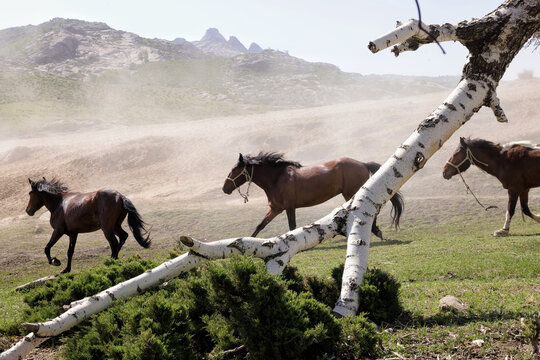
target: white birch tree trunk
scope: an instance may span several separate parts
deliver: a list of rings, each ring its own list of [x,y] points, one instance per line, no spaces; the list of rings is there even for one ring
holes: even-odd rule
[[[367,268],[372,220],[384,203],[417,171],[423,167],[425,163],[444,143],[450,136],[484,105],[492,109],[497,120],[505,123],[507,119],[496,95],[495,90],[507,67],[517,53],[531,36],[540,29],[540,0],[508,0],[492,12],[481,19],[462,22],[457,25],[452,24],[421,26],[431,34],[421,31],[418,20],[411,20],[407,23],[371,42],[367,47],[374,53],[394,45],[392,51],[397,57],[402,51],[416,50],[422,45],[434,41],[458,41],[470,49],[468,60],[464,67],[461,81],[445,101],[428,117],[417,128],[354,197],[352,206],[361,210],[351,212],[347,226],[348,232],[347,252],[340,296],[334,309],[335,313],[343,316],[356,313],[358,309],[358,289]]]
[[[313,247],[325,240],[340,234],[347,236],[347,250],[341,293],[333,312],[339,316],[357,313],[358,307],[358,289],[368,265],[371,224],[381,208],[415,172],[421,169],[427,161],[459,127],[469,120],[484,105],[492,108],[498,121],[507,121],[495,93],[499,81],[513,58],[531,36],[540,30],[540,0],[508,0],[493,12],[480,19],[462,22],[457,25],[422,25],[430,32],[431,38],[419,29],[418,22],[414,20],[368,44],[373,53],[396,44],[392,50],[397,57],[402,51],[416,50],[419,46],[432,42],[431,37],[441,41],[459,41],[469,48],[470,54],[463,70],[463,76],[456,88],[430,116],[423,120],[411,135],[364,185],[352,199],[326,216],[310,225],[299,228],[273,238],[261,239],[248,237],[222,240],[205,243],[186,237],[182,237],[182,242],[191,249],[188,253],[91,297],[74,302],[68,310],[55,319],[41,323],[24,325],[34,332],[0,355],[0,360],[21,358],[45,338],[57,335],[109,306],[115,300],[135,295],[150,287],[156,286],[208,260],[219,259],[238,254],[259,257],[265,261],[268,271],[274,274],[281,272],[296,253]]]
[[[358,212],[352,212],[350,218],[350,230],[347,242],[347,250],[340,297],[333,311],[343,316],[357,313],[358,307],[358,288],[367,269],[372,221],[384,203],[413,175],[424,166],[426,162],[459,127],[467,121],[480,107],[488,93],[488,87],[483,82],[463,79],[442,105],[431,114],[395,152],[393,156],[383,164],[378,172],[368,180],[362,189],[356,194],[352,205],[362,210]],[[476,87],[477,91],[471,92],[470,87]]]

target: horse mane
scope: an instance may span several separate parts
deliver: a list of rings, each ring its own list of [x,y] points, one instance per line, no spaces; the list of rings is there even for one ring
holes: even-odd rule
[[[464,140],[468,147],[473,147],[478,149],[482,149],[489,152],[494,154],[495,152],[497,153],[501,152],[501,145],[488,140],[478,138],[476,139],[472,139],[468,138]]]
[[[245,163],[249,165],[267,165],[276,167],[280,167],[293,166],[297,168],[303,167],[300,163],[294,161],[286,160],[284,158],[284,154],[275,152],[258,152],[260,153],[254,156],[250,155],[245,155],[243,158]]]
[[[31,186],[39,191],[43,191],[46,192],[50,194],[56,195],[67,192],[70,189],[66,186],[60,181],[56,179],[54,179],[50,181],[46,181],[44,177],[43,179],[36,182]]]
[[[499,144],[495,144],[495,143],[488,140],[478,138],[476,139],[471,139],[469,138],[465,140],[465,141],[468,146],[471,146],[477,148],[490,149],[494,149],[500,146]]]
[[[507,151],[513,147],[518,145],[521,146],[531,149],[534,149],[538,148],[537,144],[534,143],[530,141],[514,141],[502,145],[502,148],[501,153],[503,153]]]

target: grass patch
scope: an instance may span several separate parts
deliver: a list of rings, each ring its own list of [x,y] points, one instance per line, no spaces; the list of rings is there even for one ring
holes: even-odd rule
[[[431,359],[437,356],[459,358],[498,358],[529,359],[530,348],[520,325],[520,318],[529,318],[540,310],[540,261],[540,226],[529,221],[523,222],[516,218],[512,225],[513,235],[502,238],[491,237],[492,232],[499,228],[503,219],[489,214],[477,216],[449,202],[437,208],[437,219],[444,219],[444,223],[433,222],[427,216],[428,212],[421,209],[422,218],[416,218],[409,212],[399,233],[383,227],[383,231],[390,240],[384,242],[373,238],[370,249],[370,268],[377,268],[392,275],[400,284],[400,298],[404,311],[397,321],[382,322],[383,347],[387,357],[395,356],[394,352],[408,358]],[[195,210],[178,208],[176,210],[158,209],[145,214],[145,219],[152,224],[157,241],[151,251],[140,251],[136,244],[128,242],[120,255],[124,258],[136,253],[159,262],[167,260],[170,250],[176,246],[176,237],[181,234],[192,234],[200,238],[216,239],[250,234],[264,213],[264,209],[242,213],[241,217],[231,209]],[[4,316],[0,323],[2,329],[19,317],[25,308],[20,295],[10,290],[12,286],[50,274],[52,269],[44,262],[42,251],[43,240],[33,252],[39,254],[36,262],[43,265],[21,267],[17,270],[3,268],[0,274],[5,280],[0,288],[0,310]],[[342,237],[337,237],[294,257],[291,263],[303,276],[314,275],[324,278],[331,277],[332,269],[344,261],[347,241]],[[24,227],[0,228],[0,234],[6,241],[1,245],[4,252],[18,252],[29,246],[31,235]],[[108,250],[89,258],[76,258],[84,248],[83,243],[106,249],[107,245],[101,234],[79,243],[75,255],[75,273],[94,266],[108,256]],[[468,305],[466,313],[441,313],[437,303],[444,295],[455,295]],[[286,217],[280,216],[261,235],[266,236],[282,233],[286,228]],[[312,221],[327,210],[313,209],[299,212],[299,223]],[[422,207],[409,201],[408,210]],[[482,346],[476,345],[473,340],[483,340]],[[381,223],[386,227],[385,216],[381,216]],[[4,333],[3,340],[11,338]]]

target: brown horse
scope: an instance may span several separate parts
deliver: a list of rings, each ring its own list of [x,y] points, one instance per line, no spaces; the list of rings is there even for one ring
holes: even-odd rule
[[[530,189],[540,186],[540,148],[533,144],[511,143],[502,146],[483,139],[466,139],[462,137],[459,145],[443,169],[443,178],[448,179],[457,174],[465,171],[473,164],[489,174],[495,176],[502,184],[504,189],[508,189],[508,202],[505,222],[503,228],[494,232],[493,236],[501,236],[508,235],[511,219],[514,214],[518,196],[520,200],[522,212],[536,221],[540,223],[540,217],[531,212],[528,205],[528,195]]]
[[[44,179],[35,182],[29,179],[31,187],[29,203],[26,209],[28,215],[33,216],[37,210],[44,206],[50,211],[50,223],[53,229],[50,240],[44,249],[49,263],[59,267],[61,261],[50,256],[50,250],[63,234],[69,235],[68,262],[62,273],[70,272],[72,258],[78,234],[95,231],[101,228],[110,245],[112,258],[117,258],[120,250],[128,237],[128,233],[123,230],[121,225],[127,214],[128,224],[135,238],[140,245],[146,248],[150,247],[150,240],[143,221],[131,201],[117,191],[109,189],[104,189],[89,193],[70,192],[61,182],[54,180],[49,182]]]
[[[223,186],[223,191],[227,194],[231,194],[234,189],[237,189],[246,202],[251,181],[264,190],[268,199],[270,209],[252,234],[253,238],[271,221],[279,214],[285,210],[287,215],[290,230],[296,229],[295,208],[310,207],[324,202],[341,193],[345,200],[349,200],[367,180],[370,176],[378,170],[381,165],[371,162],[365,163],[349,158],[342,158],[318,165],[302,166],[297,162],[284,160],[282,153],[262,153],[254,156],[240,154],[238,161],[228,175]],[[403,200],[400,194],[396,193],[391,199],[393,207],[393,223],[397,228],[403,208]],[[376,219],[373,220],[372,232],[382,239],[382,233],[376,224]],[[248,181],[248,189],[245,195],[241,193],[239,187]]]

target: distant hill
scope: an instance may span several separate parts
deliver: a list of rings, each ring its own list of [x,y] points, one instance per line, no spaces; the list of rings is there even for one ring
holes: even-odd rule
[[[34,69],[51,74],[66,77],[86,77],[91,74],[99,74],[107,70],[127,68],[145,63],[192,58],[200,58],[212,55],[231,57],[245,53],[258,53],[263,50],[259,45],[252,43],[249,50],[233,35],[227,41],[216,28],[208,29],[202,39],[192,43],[180,37],[170,41],[159,39],[147,39],[132,33],[113,29],[104,23],[83,21],[72,19],[55,18],[49,21],[36,26],[31,25],[0,30],[0,59],[4,65],[0,70],[19,69]]]
[[[363,76],[359,74],[342,72],[336,65],[309,62],[280,51],[262,48],[254,42],[247,49],[237,37],[231,35],[227,41],[216,28],[210,28],[200,40],[191,42],[180,36],[172,41],[144,38],[132,33],[114,29],[103,23],[56,18],[39,25],[31,25],[0,30],[0,115],[4,124],[62,119],[97,119],[101,121],[137,122],[156,121],[178,121],[183,119],[325,105],[345,102],[423,94],[451,88],[457,83],[458,78],[446,77]]]
[[[0,58],[2,62],[6,61],[21,68],[32,69],[58,76],[83,78],[91,74],[98,74],[111,69],[120,69],[135,65],[157,61],[202,57],[203,53],[189,42],[179,43],[158,39],[146,39],[132,33],[116,30],[103,23],[89,22],[79,20],[56,18],[36,26],[31,25],[0,30]]]

